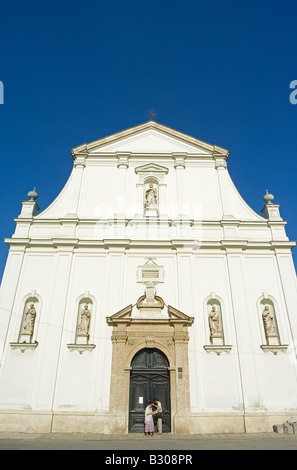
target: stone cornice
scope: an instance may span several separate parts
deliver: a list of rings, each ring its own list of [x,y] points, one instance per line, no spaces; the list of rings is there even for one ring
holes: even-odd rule
[[[26,223],[30,222],[36,224],[57,224],[70,223],[83,224],[102,223],[119,222],[118,218],[101,219],[95,218],[79,218],[74,214],[70,217],[46,218],[37,216],[32,218],[16,218],[13,220],[17,223]],[[280,221],[268,220],[262,217],[258,220],[238,219],[211,219],[195,220],[190,218],[182,219],[182,222],[187,221],[202,224],[203,226],[212,225],[243,225],[256,227],[259,226],[283,226],[287,225],[287,221],[279,220]],[[165,223],[180,222],[181,218],[164,218],[160,217],[154,220],[157,223]],[[146,217],[128,219],[124,217],[120,220],[126,223],[131,222],[147,222]],[[149,221],[153,223],[153,219]]]
[[[199,241],[199,249],[195,248],[193,240],[142,240],[120,239],[110,239],[98,240],[55,238],[48,239],[16,238],[5,238],[4,241],[8,246],[22,248],[35,247],[69,249],[75,249],[84,248],[95,249],[102,248],[103,251],[110,248],[118,249],[123,252],[127,249],[146,249],[150,248],[161,249],[195,251],[196,254],[204,250],[217,250],[223,252],[244,252],[249,250],[266,251],[280,251],[287,252],[296,246],[296,241],[261,241],[253,240],[253,241],[233,239],[235,240],[206,240]]]
[[[31,239],[30,235],[31,227],[46,226],[49,236],[53,231],[58,235],[61,231],[61,236],[56,238],[65,244],[64,239],[63,227],[68,227],[72,228],[72,232],[68,237],[76,234],[80,226],[87,227],[91,230],[95,228],[100,230],[108,225],[110,227],[114,226],[118,228],[122,226],[125,234],[126,227],[130,228],[129,234],[131,237],[131,229],[137,230],[143,227],[147,228],[148,220],[142,216],[128,219],[123,216],[122,218],[96,219],[81,219],[73,217],[51,219],[41,218],[26,219],[22,218],[15,219],[17,226],[24,226],[25,230],[21,231],[19,235],[27,233],[27,237],[19,237],[17,230],[12,238],[19,241],[14,242],[21,244],[23,240]],[[237,236],[231,239],[222,237],[221,240],[225,241],[226,245],[231,242],[235,241],[237,245],[242,242],[240,230],[247,228],[256,230],[252,240],[247,243],[263,243],[262,237],[257,241],[255,238],[258,228],[267,228],[273,230],[274,227],[279,228],[285,228],[287,222],[283,221],[269,221],[265,219],[256,221],[242,220],[196,220],[189,218],[179,219],[171,219],[163,218],[150,219],[149,222],[151,228],[159,227],[168,227],[168,231],[173,227],[186,228],[189,230],[199,230],[200,236],[204,244],[204,232],[207,228],[224,230],[234,228],[237,232]],[[279,239],[280,243],[287,243],[288,239],[285,236]],[[39,243],[44,245],[46,238],[39,238]],[[120,244],[122,240],[114,239],[113,244]],[[98,240],[93,240],[93,244],[103,244]],[[273,238],[269,231],[266,236]],[[5,241],[11,243],[10,238],[6,238]],[[159,240],[159,244],[163,244],[163,240]],[[296,242],[290,242],[294,247]],[[208,237],[207,242],[212,242]],[[265,243],[271,242],[266,239]],[[202,241],[199,240],[199,247]],[[85,240],[78,240],[82,242]],[[274,241],[273,243],[279,243]]]

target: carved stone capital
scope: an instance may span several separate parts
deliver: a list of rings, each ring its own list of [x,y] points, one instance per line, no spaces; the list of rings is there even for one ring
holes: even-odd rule
[[[176,169],[180,168],[181,169],[185,169],[186,165],[185,159],[186,159],[187,154],[183,154],[173,153],[172,155],[174,159],[174,168]]]
[[[117,151],[117,156],[118,160],[117,167],[120,168],[124,168],[124,169],[129,167],[129,158],[131,154],[130,152],[124,153],[118,153]]]
[[[227,169],[227,162],[225,158],[223,156],[223,158],[221,157],[217,157],[219,158],[215,158],[215,168],[218,169]]]

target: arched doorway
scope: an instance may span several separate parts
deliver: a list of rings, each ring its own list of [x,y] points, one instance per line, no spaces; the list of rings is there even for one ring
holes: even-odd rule
[[[148,399],[159,398],[165,413],[163,431],[181,434],[188,432],[190,411],[190,396],[188,354],[188,328],[195,320],[171,306],[166,307],[168,316],[160,317],[154,317],[151,312],[142,312],[143,316],[133,316],[133,305],[131,304],[107,319],[108,324],[113,327],[112,336],[112,355],[110,397],[110,410],[114,425],[114,433],[144,432],[144,411]]]
[[[155,397],[159,399],[162,405],[163,415],[163,432],[171,432],[170,397],[170,384],[169,365],[168,360],[164,354],[159,350],[154,348],[146,348],[139,351],[134,357],[131,362],[130,383],[129,416],[129,432],[144,432],[144,412],[149,400],[154,401]]]

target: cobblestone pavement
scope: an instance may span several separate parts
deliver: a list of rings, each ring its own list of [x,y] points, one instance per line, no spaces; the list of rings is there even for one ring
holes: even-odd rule
[[[149,451],[168,450],[180,452],[190,450],[297,450],[297,434],[292,435],[271,433],[241,434],[219,434],[176,436],[169,434],[164,434],[160,435],[156,434],[152,437],[147,437],[141,434],[129,434],[126,436],[110,436],[94,434],[55,434],[57,433],[43,434],[13,433],[0,433],[0,450],[102,450],[107,451],[120,450],[127,451],[131,450],[138,451]]]

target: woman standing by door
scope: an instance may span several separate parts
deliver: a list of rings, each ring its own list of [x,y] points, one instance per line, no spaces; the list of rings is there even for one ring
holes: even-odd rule
[[[154,426],[153,415],[154,413],[152,408],[153,406],[152,402],[149,401],[148,405],[145,410],[145,435],[148,436],[148,435],[153,436],[154,434]]]

